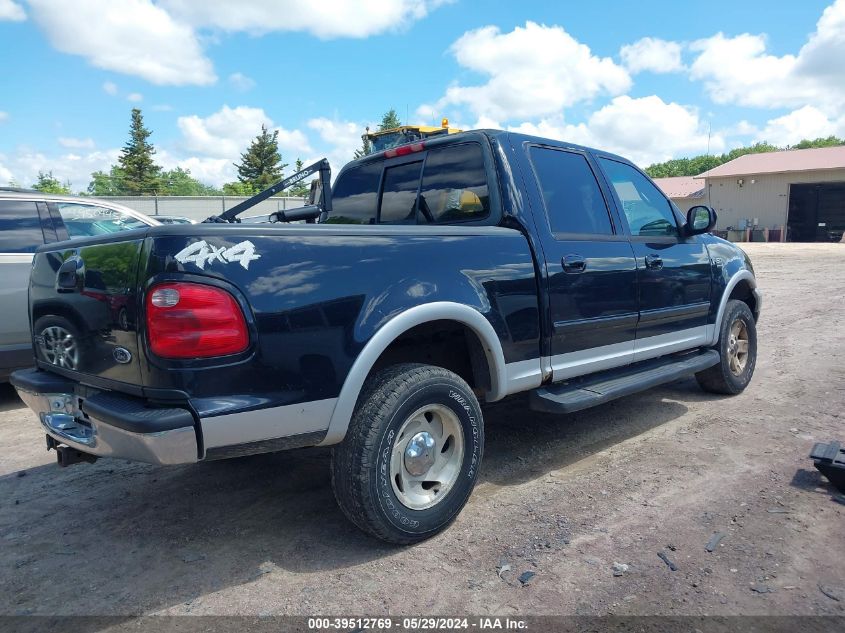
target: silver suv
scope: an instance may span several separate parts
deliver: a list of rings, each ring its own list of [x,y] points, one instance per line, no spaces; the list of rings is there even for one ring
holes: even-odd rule
[[[6,381],[12,370],[33,365],[32,342],[27,311],[29,274],[35,249],[43,244],[85,236],[91,236],[156,225],[160,223],[146,215],[123,206],[91,198],[53,195],[31,190],[0,188],[0,381]],[[72,362],[75,342],[69,332],[63,332],[54,327],[50,332],[38,333],[43,345],[50,344],[52,352]]]

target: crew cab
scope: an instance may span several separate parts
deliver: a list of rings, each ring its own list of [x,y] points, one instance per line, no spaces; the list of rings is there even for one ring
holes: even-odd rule
[[[466,503],[478,476],[484,445],[483,404],[528,391],[530,408],[562,415],[692,374],[706,391],[736,395],[750,383],[756,362],[756,324],[762,302],[750,261],[741,249],[710,234],[717,217],[707,206],[693,207],[685,218],[641,170],[620,156],[558,141],[495,130],[477,130],[398,147],[351,162],[341,170],[314,223],[293,225],[212,223],[162,226],[42,246],[34,256],[29,295],[38,369],[13,373],[12,383],[37,416],[61,464],[112,457],[162,464],[181,464],[303,447],[332,446],[332,483],[338,503],[350,520],[369,534],[393,543],[411,543],[430,537],[448,525]],[[75,366],[56,365],[44,351],[42,328],[58,323],[82,342]]]

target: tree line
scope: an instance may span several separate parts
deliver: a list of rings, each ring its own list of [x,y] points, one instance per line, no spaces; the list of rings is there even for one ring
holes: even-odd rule
[[[845,145],[845,139],[830,136],[825,138],[805,139],[792,146],[779,147],[766,142],[760,142],[748,147],[737,148],[721,155],[701,155],[690,158],[673,159],[668,161],[651,165],[645,169],[646,173],[653,178],[659,178],[681,176],[696,176],[700,174],[746,154],[798,149],[807,149]]]
[[[132,108],[129,138],[121,151],[117,164],[113,164],[108,171],[94,171],[86,193],[93,196],[127,196],[148,195],[171,196],[199,196],[222,195],[250,196],[263,190],[282,179],[288,163],[284,163],[278,147],[278,130],[270,132],[265,125],[240,156],[240,162],[234,163],[238,176],[236,181],[225,183],[221,189],[203,183],[193,177],[189,169],[178,167],[171,170],[165,170],[155,162],[156,149],[149,140],[152,132],[145,127],[141,110]],[[37,181],[31,188],[50,193],[71,194],[70,182],[61,182],[49,172],[39,172]],[[293,196],[306,196],[308,189],[308,184],[299,183],[282,193]],[[297,159],[294,164],[297,171],[303,167],[302,159]]]

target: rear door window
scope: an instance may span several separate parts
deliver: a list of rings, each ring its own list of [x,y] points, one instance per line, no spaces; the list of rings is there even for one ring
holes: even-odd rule
[[[42,231],[40,219],[35,201],[0,200],[0,253],[33,253],[36,248],[44,243],[44,236]]]
[[[542,195],[550,227],[552,233],[600,235],[613,235],[613,230],[607,206],[595,176],[587,160],[582,154],[543,147],[533,146],[530,150],[530,156]]]
[[[487,179],[481,146],[476,143],[467,143],[431,150],[426,159],[419,200],[419,223],[455,223],[482,219],[489,214],[489,197]]]
[[[70,238],[93,236],[121,231],[146,227],[146,223],[120,210],[89,204],[58,202],[57,207]]]
[[[383,162],[377,161],[365,164],[349,169],[342,174],[332,192],[332,213],[326,222],[344,224],[375,224],[378,202],[378,191]]]

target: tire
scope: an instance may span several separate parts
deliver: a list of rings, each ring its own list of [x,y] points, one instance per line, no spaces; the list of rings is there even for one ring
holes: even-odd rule
[[[84,342],[76,326],[66,318],[56,315],[48,315],[38,319],[35,323],[33,328],[37,342],[36,347],[38,359],[61,368],[76,370],[80,367],[84,353]]]
[[[741,393],[750,383],[756,365],[757,347],[756,327],[753,315],[747,304],[738,300],[730,300],[727,304],[724,318],[721,327],[717,347],[721,362],[695,375],[698,383],[703,390],[713,393],[733,395]],[[737,355],[734,350],[741,350],[743,346],[741,341],[737,347],[736,342],[744,340],[747,351],[743,357],[741,352]],[[735,336],[738,328],[740,333],[739,337]]]
[[[362,389],[344,441],[334,448],[332,456],[332,485],[337,502],[346,516],[363,531],[384,541],[395,544],[412,544],[432,537],[450,524],[466,503],[475,485],[482,457],[484,440],[482,412],[475,396],[467,383],[454,373],[443,368],[418,364],[400,364],[382,370],[369,378]]]

